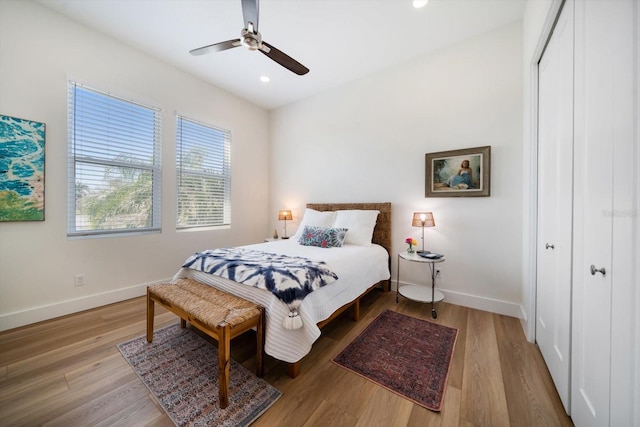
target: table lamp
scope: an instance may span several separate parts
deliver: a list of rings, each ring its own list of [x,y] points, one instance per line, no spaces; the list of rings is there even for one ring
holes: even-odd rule
[[[286,227],[286,221],[289,220],[293,220],[291,210],[280,210],[278,216],[278,220],[284,220],[284,235],[281,239],[288,239],[289,237],[287,236]]]
[[[424,227],[431,227],[435,226],[434,218],[432,212],[414,212],[413,217],[412,226],[417,227],[422,227],[422,250],[417,253],[425,253],[424,246]]]

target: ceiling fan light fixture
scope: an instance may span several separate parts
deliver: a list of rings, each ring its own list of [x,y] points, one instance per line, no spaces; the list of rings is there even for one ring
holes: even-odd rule
[[[428,0],[413,0],[413,4],[412,2],[414,8],[421,8],[425,6],[428,2]]]
[[[250,50],[259,50],[262,46],[262,41],[260,33],[254,33],[247,29],[243,29],[241,35],[241,44]]]

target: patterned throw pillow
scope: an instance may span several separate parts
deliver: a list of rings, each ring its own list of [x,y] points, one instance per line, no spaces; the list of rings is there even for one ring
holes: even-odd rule
[[[342,247],[348,228],[329,228],[313,226],[305,226],[302,233],[297,241],[302,245],[309,246],[315,246],[323,248]]]

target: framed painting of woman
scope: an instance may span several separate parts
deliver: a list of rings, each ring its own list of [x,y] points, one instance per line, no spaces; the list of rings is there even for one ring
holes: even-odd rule
[[[425,197],[486,197],[490,195],[490,162],[491,146],[486,146],[472,148],[446,151],[426,154],[425,183]]]

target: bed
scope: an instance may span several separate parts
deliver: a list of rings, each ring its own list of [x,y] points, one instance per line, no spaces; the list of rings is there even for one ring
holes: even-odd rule
[[[310,352],[313,344],[321,334],[320,328],[347,309],[352,308],[356,321],[359,315],[359,299],[380,284],[388,291],[390,277],[391,203],[352,203],[347,204],[307,204],[304,217],[296,234],[289,239],[243,246],[239,250],[256,251],[304,258],[314,261],[326,263],[337,276],[337,280],[317,289],[306,296],[295,309],[300,325],[293,329],[288,329],[284,326],[293,309],[268,290],[254,287],[191,268],[182,268],[174,275],[174,280],[187,277],[264,306],[266,310],[266,325],[265,352],[274,358],[288,363],[288,374],[292,377],[297,376],[302,358]],[[361,233],[352,225],[352,235],[347,231],[343,246],[328,248],[301,245],[298,240],[305,225],[323,225],[309,223],[315,221],[323,221],[337,211],[342,211],[333,215],[334,221],[339,214],[344,226],[350,222],[349,218],[361,218],[360,214],[368,214],[371,219],[371,211],[378,211],[370,243],[360,239]]]

